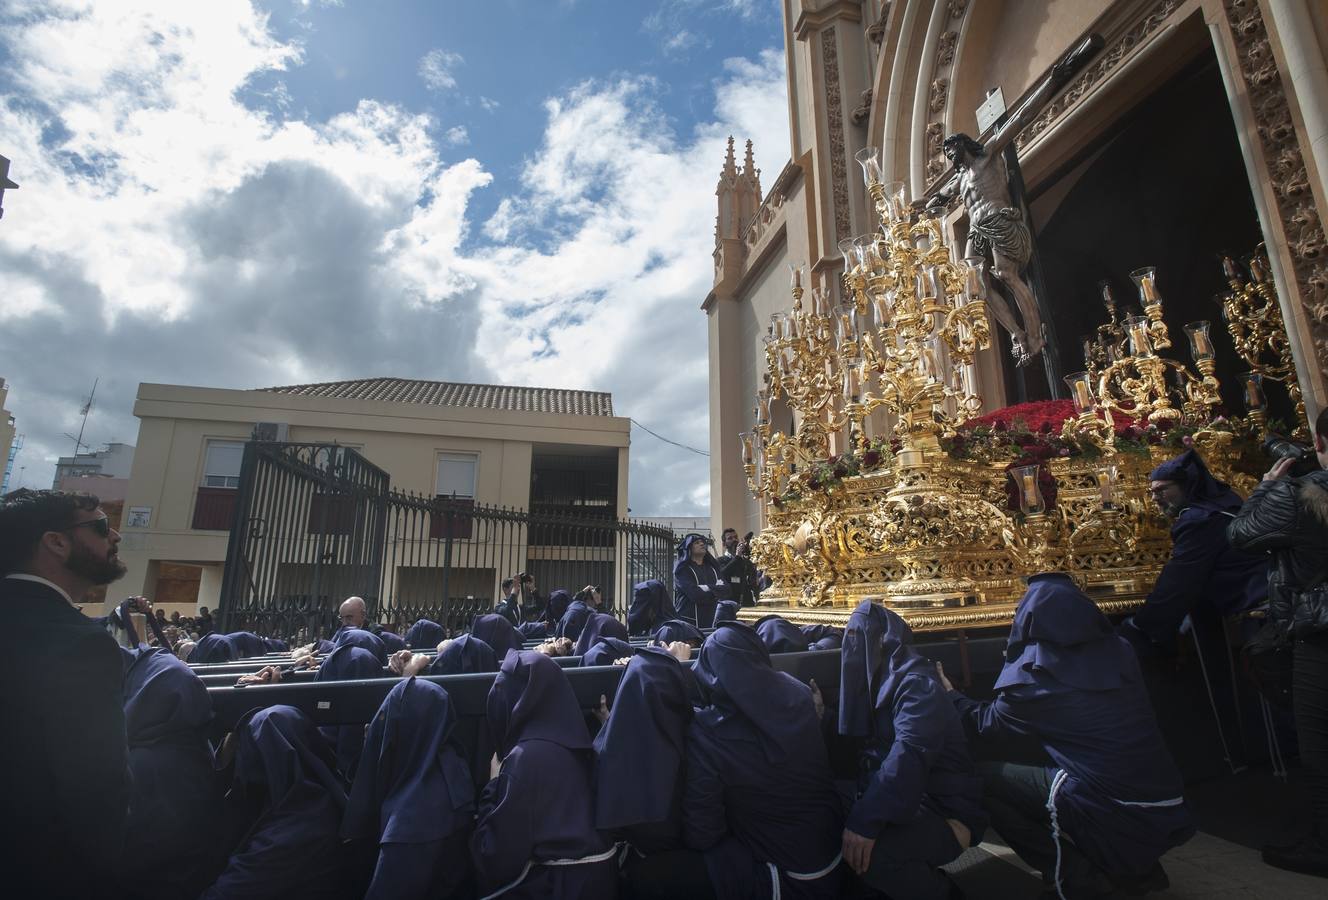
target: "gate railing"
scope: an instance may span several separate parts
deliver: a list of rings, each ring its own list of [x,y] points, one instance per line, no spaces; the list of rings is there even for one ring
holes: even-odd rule
[[[399,633],[420,617],[430,618],[452,630],[466,628],[473,617],[493,610],[503,579],[528,572],[542,597],[559,588],[574,593],[589,584],[601,588],[604,610],[624,615],[635,583],[656,577],[670,586],[675,540],[670,528],[595,514],[575,516],[479,505],[465,499],[424,496],[389,489],[389,476],[348,447],[251,441],[246,447],[220,602],[221,629],[300,638],[326,635],[337,626],[337,607],[347,596],[362,596],[372,619]]]

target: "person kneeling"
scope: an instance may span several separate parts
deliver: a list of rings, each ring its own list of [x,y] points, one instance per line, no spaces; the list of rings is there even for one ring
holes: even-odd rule
[[[987,820],[981,806],[981,784],[968,751],[963,727],[939,680],[935,666],[911,648],[912,631],[898,615],[868,600],[859,605],[848,620],[842,649],[839,730],[845,736],[866,738],[861,760],[857,798],[849,814],[843,836],[843,857],[869,886],[892,897],[945,898],[955,890],[940,866],[953,860],[980,837]]]
[[[1158,860],[1168,850],[1187,841],[1196,831],[1183,799],[1181,778],[1162,740],[1133,649],[1067,574],[1052,573],[1033,576],[1015,614],[993,702],[977,702],[947,687],[979,759],[992,826],[1026,863],[1040,871],[1046,884],[1064,898],[1100,896],[1118,888],[1135,895],[1169,886]]]

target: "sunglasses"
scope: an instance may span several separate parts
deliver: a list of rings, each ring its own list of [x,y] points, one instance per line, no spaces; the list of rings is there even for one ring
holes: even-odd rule
[[[61,530],[64,531],[71,531],[77,528],[84,527],[91,527],[97,535],[104,538],[109,537],[111,530],[109,518],[103,516],[98,518],[77,523]]]

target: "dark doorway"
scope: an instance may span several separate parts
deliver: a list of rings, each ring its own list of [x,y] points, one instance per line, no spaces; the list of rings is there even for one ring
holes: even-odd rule
[[[1214,296],[1227,289],[1218,254],[1250,255],[1262,237],[1226,93],[1213,50],[1208,46],[1195,61],[1165,83],[1110,130],[1060,177],[1041,187],[1033,201],[1045,281],[1053,307],[1052,328],[1067,373],[1084,369],[1080,336],[1090,334],[1107,319],[1097,284],[1106,279],[1112,286],[1122,314],[1138,314],[1140,303],[1129,272],[1143,266],[1155,266],[1173,346],[1163,354],[1191,364],[1183,325],[1196,320],[1211,321],[1224,402],[1229,410],[1242,411],[1239,374],[1249,369],[1236,355]]]

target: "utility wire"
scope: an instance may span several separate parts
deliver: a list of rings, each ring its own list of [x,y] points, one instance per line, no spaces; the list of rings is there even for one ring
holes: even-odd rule
[[[664,442],[699,455],[709,457],[711,453],[678,442],[665,437],[655,432],[634,419],[629,419],[630,422],[656,438]]]

